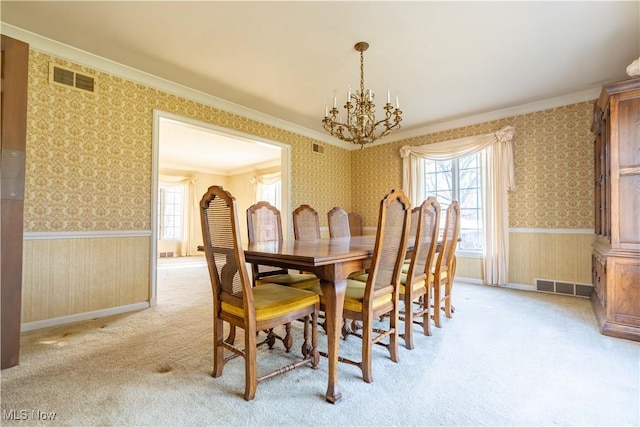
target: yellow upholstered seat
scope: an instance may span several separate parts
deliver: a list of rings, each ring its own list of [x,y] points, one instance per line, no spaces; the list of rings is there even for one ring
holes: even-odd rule
[[[257,287],[269,283],[287,286],[300,289],[307,289],[319,285],[319,280],[314,274],[292,273],[286,273],[282,274],[279,274],[267,276],[254,280]]]
[[[365,282],[347,278],[343,311],[343,336],[356,335],[362,339],[362,358],[358,362],[341,357],[339,361],[350,363],[361,368],[364,381],[372,383],[372,354],[373,344],[381,344],[388,350],[392,361],[398,362],[398,340],[399,332],[397,326],[399,320],[398,301],[398,289],[400,268],[406,252],[410,206],[410,202],[402,190],[395,189],[383,198],[380,205],[376,242],[371,259],[371,266]],[[362,322],[361,333],[350,329],[348,320]],[[320,286],[310,288],[320,294],[321,310],[325,305]],[[388,319],[388,325],[376,324],[374,329],[374,320],[381,317]],[[388,345],[381,342],[388,337]]]
[[[254,302],[257,321],[262,321],[285,315],[289,312],[294,311],[309,305],[319,303],[319,299],[318,294],[300,289],[282,286],[275,284],[265,284],[261,286],[252,288]],[[244,312],[243,307],[231,304],[227,302],[223,301],[221,305],[223,311],[239,317],[243,316]]]
[[[413,324],[422,325],[424,335],[431,335],[432,290],[434,281],[433,267],[439,229],[440,205],[434,197],[429,197],[419,206],[413,209],[411,218],[412,222],[411,228],[414,236],[414,247],[408,262],[405,260],[400,278],[399,297],[404,304],[401,316],[405,324],[403,338],[408,349],[413,349]]]
[[[213,377],[220,377],[225,364],[236,356],[244,357],[245,364],[245,400],[252,400],[255,396],[258,383],[263,380],[292,370],[307,363],[315,370],[319,361],[319,353],[317,349],[317,318],[319,307],[319,298],[316,293],[275,284],[265,284],[259,287],[253,286],[248,274],[238,226],[236,200],[220,186],[211,186],[200,201],[201,223],[205,253],[213,294]],[[291,322],[297,319],[304,319],[302,357],[259,377],[257,370],[257,346],[267,343],[271,349],[278,337],[272,329],[285,325],[286,335],[282,340],[288,353],[292,347]],[[244,328],[243,346],[235,346],[235,328]],[[269,331],[268,338],[259,343],[257,338],[259,331]],[[228,338],[223,337],[224,322],[229,323],[231,332]],[[225,355],[225,351],[232,352],[232,356]]]
[[[344,310],[355,311],[363,311],[363,303],[366,287],[366,283],[357,280],[347,279],[347,286],[345,291]],[[385,294],[373,300],[373,308],[374,310],[382,306],[391,302],[392,294]],[[321,295],[322,295],[320,286],[316,286],[308,289]]]

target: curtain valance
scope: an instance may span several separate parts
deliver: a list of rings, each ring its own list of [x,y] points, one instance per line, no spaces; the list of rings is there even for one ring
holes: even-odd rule
[[[400,150],[400,155],[403,159],[403,189],[409,196],[414,206],[420,205],[425,197],[423,159],[441,161],[452,160],[482,152],[483,212],[484,244],[485,272],[484,283],[503,285],[508,282],[508,190],[515,189],[512,142],[515,132],[514,126],[506,126],[493,133],[463,138],[419,146],[403,146]]]

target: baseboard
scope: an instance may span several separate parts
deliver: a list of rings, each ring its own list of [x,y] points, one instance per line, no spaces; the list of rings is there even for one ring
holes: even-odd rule
[[[38,329],[89,320],[135,311],[151,307],[150,306],[149,302],[142,302],[123,306],[100,310],[53,318],[40,321],[25,323],[21,325],[21,332],[26,332]]]
[[[505,285],[500,287],[511,289],[523,290],[528,291],[534,291],[536,290],[534,286],[525,284],[513,283],[509,283]],[[456,277],[455,280],[457,282],[462,282],[472,284],[481,285],[485,285],[482,279],[471,278],[461,277]]]

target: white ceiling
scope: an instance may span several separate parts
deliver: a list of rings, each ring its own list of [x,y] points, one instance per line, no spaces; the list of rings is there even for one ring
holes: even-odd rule
[[[1,1],[1,22],[26,30],[301,127],[326,138],[320,121],[336,90],[339,102],[344,102],[348,86],[359,87],[359,57],[352,45],[361,40],[371,44],[365,55],[365,86],[378,94],[378,106],[385,101],[387,89],[399,96],[403,115],[403,128],[389,139],[412,136],[442,124],[472,117],[488,117],[595,98],[601,84],[626,78],[625,67],[640,56],[640,2],[588,1],[472,2],[400,1],[286,1],[105,2]]]
[[[161,118],[159,122],[159,162],[160,168],[227,175],[231,175],[248,172],[261,168],[280,166],[281,148],[260,142],[237,137],[233,137],[199,126],[174,120]]]

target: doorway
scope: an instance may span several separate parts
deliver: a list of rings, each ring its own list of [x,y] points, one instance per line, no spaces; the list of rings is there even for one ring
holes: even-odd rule
[[[256,176],[266,171],[270,174],[276,171],[280,174],[280,187],[281,209],[285,223],[283,228],[289,229],[290,195],[290,146],[162,111],[154,110],[153,124],[152,177],[152,203],[150,263],[150,305],[157,305],[157,272],[159,255],[170,256],[197,255],[197,246],[202,245],[198,201],[210,185],[221,185],[233,194],[238,204],[238,215],[241,225],[244,218],[243,213],[249,205],[255,203]],[[170,194],[179,192],[166,189],[181,186],[186,196],[182,199],[185,206],[176,207],[175,200]],[[184,237],[179,240],[175,239],[177,229],[181,229]],[[165,226],[164,219],[171,226]],[[163,204],[170,199],[171,203]]]

